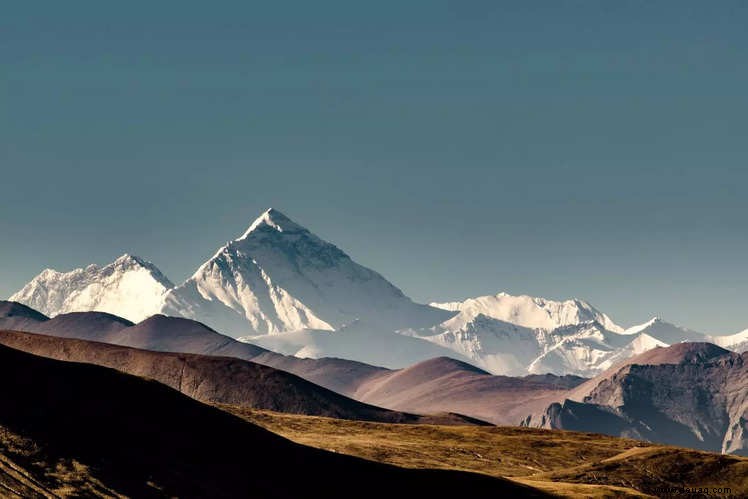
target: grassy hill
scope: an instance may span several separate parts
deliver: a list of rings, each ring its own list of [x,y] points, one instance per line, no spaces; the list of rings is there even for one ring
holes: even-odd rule
[[[226,410],[298,443],[404,467],[463,470],[508,478],[558,495],[570,497],[639,497],[666,496],[662,488],[695,487],[726,487],[731,490],[725,496],[748,497],[748,458],[744,458],[650,444],[639,441],[589,433],[509,427],[446,426],[426,425],[398,425],[338,420],[329,418],[300,416],[222,406]]]

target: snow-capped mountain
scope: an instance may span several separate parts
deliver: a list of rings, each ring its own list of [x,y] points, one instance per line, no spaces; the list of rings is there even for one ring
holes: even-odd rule
[[[470,359],[471,363],[495,374],[511,375],[541,374],[546,373],[588,376],[601,372],[617,362],[642,351],[645,346],[666,345],[643,334],[627,335],[610,331],[594,320],[547,329],[541,328],[528,328],[479,314],[467,322],[462,314],[432,328],[401,331],[403,335],[414,336],[438,344]]]
[[[655,347],[668,345],[643,333],[636,335],[626,335],[609,331],[596,322],[590,322],[582,324],[560,327],[546,335],[546,350],[528,366],[528,371],[535,374],[550,373],[565,373],[586,376],[598,374],[632,356]]]
[[[580,300],[553,301],[527,296],[513,296],[500,292],[497,296],[486,296],[453,303],[436,303],[432,305],[459,312],[456,316],[436,326],[400,331],[406,335],[416,337],[438,344],[469,359],[474,364],[495,374],[516,375],[549,373],[588,376],[595,375],[628,358],[652,348],[682,341],[703,341],[705,335],[655,319],[641,325],[624,330],[613,322],[610,318],[587,303]]]
[[[125,254],[112,263],[102,267],[94,264],[67,272],[60,272],[50,269],[43,271],[19,291],[10,297],[11,301],[19,302],[38,310],[49,316],[78,311],[99,311],[112,313],[132,321],[137,322],[159,312],[162,308],[164,293],[174,286],[153,264],[135,256]]]
[[[607,316],[582,300],[553,301],[529,296],[513,296],[506,293],[472,298],[461,302],[431,303],[436,307],[457,312],[457,315],[438,325],[429,328],[403,330],[402,334],[413,336],[438,344],[468,358],[475,364],[495,374],[520,375],[531,373],[544,373],[589,375],[603,369],[606,360],[635,338],[621,335],[623,330]]]
[[[748,329],[732,335],[718,336],[710,336],[708,340],[709,341],[724,348],[740,353],[748,351]]]
[[[669,344],[679,343],[684,341],[697,342],[707,341],[707,335],[669,323],[658,317],[654,317],[646,323],[629,328],[623,333],[631,335],[644,333],[664,343]]]
[[[128,254],[103,267],[95,265],[65,273],[47,269],[10,298],[51,316],[74,311],[106,311],[136,322],[158,313],[198,320],[223,333],[284,353],[307,357],[337,356],[390,367],[400,367],[444,355],[467,361],[496,374],[519,375],[539,373],[594,375],[621,361],[652,348],[687,341],[710,341],[738,351],[748,350],[748,331],[729,336],[708,336],[656,319],[625,330],[584,300],[557,301],[502,293],[446,303],[416,304],[377,272],[359,265],[335,245],[325,241],[273,208],[256,219],[242,235],[222,247],[177,288],[152,264]]]
[[[568,325],[573,325],[591,321],[597,321],[609,331],[622,332],[622,328],[615,324],[609,317],[582,300],[574,299],[563,301],[556,301],[523,295],[519,296],[513,296],[502,292],[496,295],[491,295],[468,299],[461,302],[430,303],[435,307],[451,311],[457,311],[463,317],[462,321],[467,323],[480,314],[506,322],[530,328],[539,328],[549,330]]]
[[[436,326],[417,330],[411,329],[399,331],[402,335],[418,338],[439,345],[467,358],[472,363],[494,374],[511,375],[527,374],[527,367],[543,350],[539,337],[543,334],[543,330],[529,328],[492,318],[480,313],[467,322],[464,316],[459,315]]]
[[[163,311],[166,315],[178,315],[203,321],[227,334],[234,336],[281,333],[306,329],[335,331],[356,322],[365,324],[371,331],[390,331],[415,324],[435,324],[454,314],[413,302],[398,289],[379,274],[358,264],[336,246],[321,239],[276,210],[270,209],[261,215],[240,237],[221,248],[184,283],[167,294]]]

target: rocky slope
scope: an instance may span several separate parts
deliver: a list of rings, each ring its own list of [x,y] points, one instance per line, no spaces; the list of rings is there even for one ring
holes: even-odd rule
[[[731,352],[709,343],[681,343],[670,347],[654,349],[632,358],[566,393],[540,413],[529,416],[524,423],[528,426],[602,432],[705,450],[748,455],[748,355]]]

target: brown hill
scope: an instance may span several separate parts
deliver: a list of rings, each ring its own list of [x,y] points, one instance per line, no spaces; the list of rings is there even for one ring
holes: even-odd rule
[[[59,315],[51,319],[28,307],[14,302],[0,301],[0,329],[24,331],[62,337],[96,341],[150,350],[236,357],[290,372],[321,386],[347,395],[364,380],[371,376],[389,370],[353,361],[332,358],[314,359],[303,359],[278,354],[257,346],[241,342],[217,332],[203,324],[193,320],[157,315],[136,324],[110,314],[99,312],[79,312]]]
[[[118,317],[92,312],[72,314],[64,314],[31,325],[25,330],[57,336],[74,337],[151,350],[229,356],[266,365],[292,373],[321,386],[366,403],[394,410],[424,414],[441,413],[458,413],[498,424],[518,424],[528,413],[540,411],[571,387],[584,380],[573,376],[536,375],[519,378],[492,375],[466,363],[443,357],[420,363],[397,371],[337,358],[305,359],[277,354],[251,344],[242,343],[223,335],[196,321],[157,315],[135,325],[127,325]],[[5,320],[0,313],[0,329]]]
[[[150,350],[179,352],[236,357],[290,372],[319,385],[337,392],[347,394],[348,388],[377,373],[389,370],[359,362],[336,358],[304,359],[278,354],[252,344],[241,342],[221,334],[201,323],[187,319],[155,315],[137,324],[109,335],[102,341]]]
[[[37,489],[60,495],[94,496],[169,497],[370,497],[494,494],[541,496],[541,492],[503,480],[458,472],[408,470],[314,449],[295,444],[243,420],[189,398],[161,384],[98,366],[51,360],[2,346],[0,350],[0,378],[3,384],[0,414],[2,462],[16,464],[16,471],[32,479]]]
[[[90,363],[153,379],[200,401],[219,403],[290,413],[372,421],[400,423],[433,422],[435,417],[418,415],[384,409],[356,401],[284,371],[236,358],[165,352],[157,352],[97,342],[14,331],[0,331],[0,344],[30,353],[59,360]],[[436,418],[443,424],[484,424],[458,415],[441,415]]]
[[[5,328],[9,329],[26,330],[26,328],[32,328],[37,324],[50,320],[45,315],[25,305],[16,302],[6,301],[0,301],[0,322]]]
[[[532,476],[533,483],[546,480],[568,483],[601,483],[622,487],[629,487],[656,497],[748,497],[748,459],[673,447],[652,446],[633,448],[628,451],[604,460]]]
[[[360,383],[350,396],[358,400],[393,409],[425,413],[440,412],[458,412],[497,424],[518,424],[528,412],[544,408],[560,394],[586,380],[573,376],[529,376],[522,378],[492,375],[469,364],[445,357],[441,357],[422,362],[401,370],[377,373]]]

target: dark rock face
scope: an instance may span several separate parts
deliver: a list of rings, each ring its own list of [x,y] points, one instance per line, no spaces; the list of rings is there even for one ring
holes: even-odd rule
[[[739,355],[710,344],[696,343],[683,343],[651,353],[646,353],[629,361],[617,371],[604,374],[587,385],[592,387],[578,403],[570,400],[552,404],[542,413],[530,416],[524,421],[524,425],[605,433],[706,450],[747,455],[748,448],[748,354]]]

